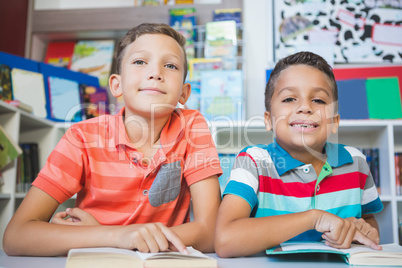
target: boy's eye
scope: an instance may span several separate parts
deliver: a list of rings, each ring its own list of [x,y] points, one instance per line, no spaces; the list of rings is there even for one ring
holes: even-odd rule
[[[291,97],[287,97],[289,98],[285,98],[282,102],[286,103],[295,101],[295,99]]]
[[[320,104],[326,104],[326,102],[324,100],[320,99],[315,99],[312,101]]]
[[[166,64],[165,66],[170,69],[178,69],[178,67],[176,65],[172,64]]]
[[[133,64],[138,65],[143,65],[146,63],[142,60],[135,60],[133,63]]]

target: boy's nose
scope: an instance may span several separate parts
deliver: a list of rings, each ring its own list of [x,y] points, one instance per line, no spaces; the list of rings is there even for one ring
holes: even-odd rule
[[[301,101],[299,107],[298,106],[296,112],[299,113],[303,113],[312,114],[313,112],[313,108],[312,110],[311,103],[308,101]]]
[[[150,69],[150,72],[148,76],[148,78],[149,80],[154,79],[160,81],[163,79],[162,73],[160,69],[155,67],[154,69],[153,67],[151,71]]]

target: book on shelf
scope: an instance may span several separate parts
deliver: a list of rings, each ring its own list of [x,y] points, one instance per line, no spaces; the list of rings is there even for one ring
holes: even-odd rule
[[[47,107],[48,119],[55,121],[79,121],[82,119],[81,112],[81,98],[80,85],[85,85],[99,87],[99,78],[90,75],[43,63],[39,63],[39,70],[43,75],[45,82],[45,90],[47,102]]]
[[[18,156],[22,154],[22,150],[1,125],[0,126],[0,169],[2,169],[17,158]]]
[[[33,114],[39,117],[46,118],[48,114],[47,113],[47,105],[45,93],[44,78],[42,73],[19,69],[20,68],[13,68],[11,72],[12,72],[12,81],[13,95],[14,99],[18,100],[32,107],[33,109]]]
[[[197,25],[196,18],[196,8],[174,8],[169,10],[170,23],[169,21],[170,26],[183,35],[186,39],[185,49],[188,61],[189,60],[195,57],[195,49],[196,33],[195,26]]]
[[[242,11],[241,8],[227,8],[223,9],[215,9],[213,12],[213,21],[222,21],[233,20],[238,24],[242,23],[241,22],[241,15]]]
[[[18,192],[27,192],[29,189],[31,184],[37,176],[40,170],[39,158],[38,143],[21,143],[20,146],[22,150],[22,155],[20,159],[19,167],[19,171],[17,175],[16,190]]]
[[[369,167],[376,187],[379,194],[381,193],[380,173],[379,156],[379,148],[364,148],[359,150],[366,156],[366,161]]]
[[[326,246],[324,242],[308,242],[292,243],[284,243],[271,249],[266,250],[266,255],[272,256],[286,254],[326,253],[331,254],[338,254],[350,265],[359,265],[382,266],[402,266],[402,246],[395,243],[381,245],[383,250],[375,250],[363,245],[353,244],[347,249],[337,249],[332,247]]]
[[[74,122],[82,120],[81,111],[81,98],[79,84],[77,81],[62,78],[53,76],[49,76],[48,79],[49,90],[50,108],[51,117],[58,120],[64,121],[70,121],[70,120]]]
[[[65,268],[76,268],[99,267],[126,267],[139,268],[148,267],[159,268],[171,267],[214,268],[218,267],[216,260],[207,256],[191,247],[187,247],[189,255],[176,252],[144,253],[132,250],[113,248],[89,248],[73,249],[69,250]]]
[[[396,177],[395,178],[396,190],[396,194],[398,195],[402,195],[402,153],[398,153],[400,152],[394,154],[396,155],[394,156],[395,160],[395,173]]]
[[[109,114],[108,107],[108,95],[107,90],[101,87],[98,87],[82,84],[81,83],[80,88],[83,108],[82,111],[82,119],[89,119],[100,115]]]
[[[44,61],[45,63],[60,67],[64,67],[65,68],[70,69],[72,61],[74,50],[74,49],[76,42],[72,41],[60,42],[62,41],[58,42],[50,42],[48,43]]]
[[[186,81],[187,84],[188,82],[191,86],[191,92],[190,96],[184,106],[185,109],[189,109],[200,110],[200,100],[201,96],[200,91],[200,81]]]
[[[348,79],[346,80],[340,80],[336,81],[338,89],[338,94],[339,114],[341,119],[369,119],[369,113],[367,100],[366,87],[366,79]]]
[[[12,106],[25,111],[29,113],[32,113],[33,111],[33,107],[21,101],[17,100],[5,100],[4,102]]]
[[[180,4],[193,4],[194,2],[194,0],[175,0],[175,4],[179,5]]]
[[[201,104],[200,111],[208,121],[230,120],[239,121],[243,119],[243,88],[242,71],[238,70],[219,70],[217,71],[205,71],[201,73]]]
[[[108,87],[108,81],[111,70],[114,51],[114,40],[82,40],[77,42],[75,46],[74,51],[72,62],[70,69],[76,71],[80,72],[94,76],[98,78],[100,86],[104,87]]]
[[[7,65],[5,64],[0,64],[0,99],[4,101],[13,99],[12,90],[11,72],[11,68]]]
[[[398,77],[383,77],[381,78],[368,78],[366,82],[366,89],[368,102],[369,118],[372,119],[402,119],[401,93],[400,92]]]
[[[223,69],[232,70],[237,68],[237,34],[236,21],[232,20],[227,21],[214,21],[206,23],[205,46],[204,53],[206,58],[221,57],[223,60]]]
[[[194,58],[189,60],[189,79],[192,81],[199,81],[201,78],[201,72],[209,70],[222,70],[223,68],[223,63],[222,58]]]

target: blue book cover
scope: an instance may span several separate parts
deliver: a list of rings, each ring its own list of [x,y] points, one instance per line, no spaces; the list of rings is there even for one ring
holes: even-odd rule
[[[366,91],[366,79],[352,79],[348,80],[341,80],[337,81],[339,102],[338,100],[340,119],[368,119],[369,117],[368,103]]]
[[[73,101],[70,106],[72,107],[78,103],[76,98],[77,93],[80,101],[79,104],[81,104],[80,88],[76,89],[75,86],[76,84],[81,85],[85,85],[90,86],[99,87],[99,79],[96,77],[88,75],[83,73],[77,72],[64,68],[42,63],[40,63],[39,66],[40,71],[43,75],[45,82],[45,88],[48,118],[54,121],[79,121],[83,118],[78,114],[74,115],[73,118],[63,118],[63,112],[58,108],[55,107],[60,100],[57,96],[55,101],[51,98],[60,94],[66,94],[62,92],[57,92],[62,89],[56,89],[51,88],[51,87],[55,81],[56,88],[59,84],[57,79],[56,80],[53,78],[57,78],[73,82],[74,82],[74,88],[73,92],[74,96]],[[67,90],[71,90],[70,87],[65,89]],[[73,84],[67,83],[69,86]],[[81,106],[81,111],[83,108]]]
[[[219,70],[217,71],[205,71],[201,73],[201,105],[200,110],[206,119],[210,121],[228,120],[239,121],[243,119],[243,88],[242,71],[238,70]]]
[[[200,110],[200,82],[198,81],[187,81],[187,83],[190,83],[191,87],[191,93],[189,98],[185,104],[185,108],[188,109]]]
[[[48,77],[49,89],[51,113],[52,118],[64,121],[71,121],[76,122],[82,120],[81,113],[81,105],[80,90],[78,82],[71,80],[51,76]]]

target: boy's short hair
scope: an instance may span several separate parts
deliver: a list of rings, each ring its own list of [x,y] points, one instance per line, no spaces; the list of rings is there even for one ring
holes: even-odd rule
[[[128,46],[141,36],[147,34],[161,34],[166,35],[173,38],[179,44],[183,51],[184,55],[184,80],[186,79],[187,73],[187,59],[185,47],[186,41],[185,37],[168,25],[161,23],[143,23],[128,31],[125,36],[122,37],[118,44],[117,51],[117,62],[116,64],[117,74],[120,74],[122,61],[124,56],[126,47]]]
[[[332,88],[335,103],[336,101],[335,109],[337,112],[338,91],[336,81],[333,73],[332,68],[325,60],[325,59],[315,53],[303,51],[291,55],[281,59],[276,65],[271,74],[265,90],[265,105],[266,111],[270,111],[271,107],[271,101],[276,83],[281,72],[287,68],[293,65],[307,65],[315,68],[319,70],[324,73],[328,77],[330,85]]]

